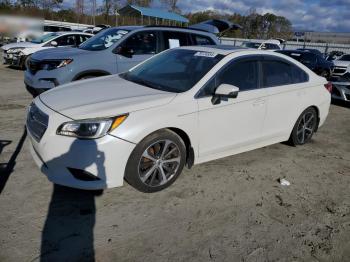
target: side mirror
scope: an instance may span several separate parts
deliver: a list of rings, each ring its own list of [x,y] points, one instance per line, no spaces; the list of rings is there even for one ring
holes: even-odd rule
[[[114,51],[114,53],[128,58],[133,58],[131,57],[135,54],[134,53],[133,49],[126,47],[122,46],[118,46]]]
[[[57,47],[58,45],[59,44],[55,41],[51,41],[50,44],[52,46]]]
[[[239,92],[239,88],[233,85],[225,84],[220,84],[215,91],[215,92],[212,98],[212,104],[214,104],[215,105],[220,103],[222,99],[226,100],[230,98],[235,98],[237,97]]]

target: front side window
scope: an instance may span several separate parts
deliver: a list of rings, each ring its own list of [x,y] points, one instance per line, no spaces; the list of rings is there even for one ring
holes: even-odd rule
[[[287,85],[300,83],[308,81],[308,76],[303,70],[296,66],[286,62],[277,60],[265,60],[261,62],[262,66],[263,86],[266,87],[271,87]]]
[[[164,48],[166,49],[178,47],[182,46],[186,46],[190,45],[190,43],[189,34],[183,32],[169,31],[163,31],[164,43]]]
[[[191,88],[222,59],[222,57],[224,56],[209,52],[201,52],[193,50],[176,49],[176,50],[167,51],[148,60],[144,63],[129,71],[120,75],[123,78],[130,81],[153,88],[169,92],[179,93],[187,91]]]
[[[217,87],[221,84],[226,84],[233,85],[237,87],[242,91],[254,90],[259,88],[258,59],[253,60],[249,59],[249,60],[238,61],[234,61],[229,64],[206,84],[199,93],[199,97],[209,96],[213,95]]]
[[[39,44],[44,43],[51,40],[59,35],[58,33],[47,33],[49,34],[44,34],[44,35],[31,41],[32,43]]]
[[[115,28],[111,28],[109,29],[103,30],[80,45],[79,48],[86,50],[93,51],[104,50],[110,47],[116,42],[124,37],[130,32],[127,30]]]
[[[253,60],[247,61],[238,61],[234,62],[226,68],[225,67],[224,71],[219,74],[217,81],[217,85],[224,84],[228,84],[233,85],[237,87],[242,91],[252,90],[258,88],[258,62]]]

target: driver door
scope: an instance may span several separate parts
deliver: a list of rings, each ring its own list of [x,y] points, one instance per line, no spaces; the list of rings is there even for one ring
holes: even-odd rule
[[[119,47],[126,49],[131,50],[133,54],[129,57],[117,53],[117,69],[119,73],[127,71],[131,68],[149,58],[156,54],[158,49],[158,36],[157,32],[153,31],[141,31],[143,32],[138,32],[130,36],[121,43]]]
[[[203,161],[225,156],[238,151],[243,151],[247,148],[255,143],[259,142],[262,136],[262,131],[266,110],[267,99],[266,94],[266,90],[260,87],[260,66],[258,61],[259,57],[251,57],[232,61],[215,76],[200,92],[198,101],[199,113],[199,156]],[[214,105],[211,100],[216,87],[222,84],[228,84],[236,86],[240,89],[237,98],[231,98],[222,100],[220,104]]]

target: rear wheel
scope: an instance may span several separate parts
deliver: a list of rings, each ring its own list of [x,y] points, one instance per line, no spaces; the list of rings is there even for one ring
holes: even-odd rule
[[[184,142],[177,134],[170,130],[165,129],[156,132],[148,136],[138,144],[132,153],[128,161],[126,169],[125,177],[128,183],[140,191],[145,192],[157,192],[171,185],[181,173],[186,161],[186,148]]]
[[[302,145],[309,142],[311,139],[316,129],[317,123],[318,123],[317,118],[317,113],[315,109],[311,107],[310,107],[303,112],[298,119],[294,127],[289,140],[290,141],[292,145]]]

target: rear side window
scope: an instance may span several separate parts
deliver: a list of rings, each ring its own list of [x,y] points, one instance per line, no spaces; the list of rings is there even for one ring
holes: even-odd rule
[[[197,45],[215,45],[215,42],[209,37],[201,35],[193,34],[192,35],[194,40],[194,44]]]
[[[79,45],[84,42],[88,39],[90,38],[90,36],[84,35],[76,35],[77,43],[77,45]]]
[[[143,31],[134,34],[128,38],[125,42],[123,42],[122,46],[125,46],[133,50],[135,55],[155,54],[157,49],[157,40],[156,33],[152,31]]]
[[[262,66],[263,86],[266,87],[272,87],[286,85],[299,83],[306,82],[308,78],[307,74],[303,70],[296,66],[286,62],[275,60],[266,60],[261,62]]]
[[[58,46],[74,46],[75,44],[75,36],[73,35],[67,35],[60,37],[54,40],[58,43]]]
[[[163,31],[164,43],[164,48],[166,49],[173,48],[181,46],[186,46],[191,45],[191,44],[188,33],[172,31]]]

